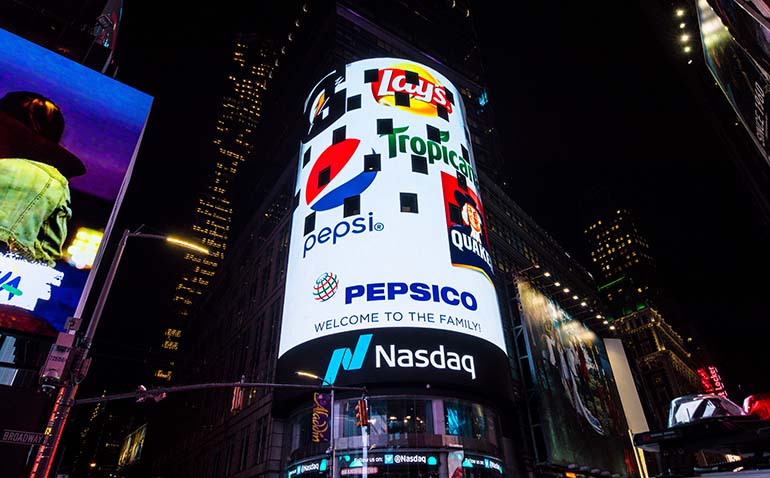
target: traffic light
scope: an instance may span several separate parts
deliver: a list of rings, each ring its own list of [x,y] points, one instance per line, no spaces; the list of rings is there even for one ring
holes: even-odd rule
[[[147,390],[145,386],[139,385],[136,391],[136,402],[139,403],[144,402],[148,398],[156,402],[163,400],[167,396],[165,392],[161,392],[156,390]]]
[[[358,427],[368,426],[369,421],[367,403],[365,399],[359,399],[355,407],[356,425]]]

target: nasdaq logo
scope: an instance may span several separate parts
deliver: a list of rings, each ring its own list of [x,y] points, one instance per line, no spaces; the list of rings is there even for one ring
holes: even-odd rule
[[[325,384],[330,385],[334,384],[340,369],[349,370],[357,370],[361,368],[372,339],[372,334],[366,334],[359,337],[354,350],[346,347],[336,349],[332,354],[324,379]]]

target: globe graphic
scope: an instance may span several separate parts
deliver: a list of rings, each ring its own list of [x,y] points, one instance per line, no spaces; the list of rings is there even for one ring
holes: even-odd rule
[[[331,298],[336,293],[339,283],[338,276],[330,272],[325,272],[316,279],[313,289],[313,295],[315,300],[323,302]]]

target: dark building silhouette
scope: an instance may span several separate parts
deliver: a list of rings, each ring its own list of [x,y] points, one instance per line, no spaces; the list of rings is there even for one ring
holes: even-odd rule
[[[614,321],[618,337],[621,338],[630,360],[633,362],[632,369],[637,375],[637,385],[651,429],[666,429],[671,400],[677,397],[702,392],[702,386],[697,370],[698,366],[697,359],[689,349],[691,345],[676,332],[654,308],[645,308],[624,316]]]
[[[631,212],[623,208],[616,209],[605,203],[606,213],[599,216],[583,231],[597,279],[597,289],[607,313],[606,321],[618,337],[622,339],[636,382],[636,386],[650,426],[655,429],[666,428],[669,406],[673,398],[702,391],[696,371],[700,365],[698,357],[693,355],[694,344],[684,341],[665,320],[660,310],[665,294],[658,286],[655,261],[651,254],[650,246]]]
[[[235,181],[245,162],[255,156],[255,137],[257,126],[261,120],[265,92],[275,64],[275,52],[268,43],[255,36],[239,35],[233,47],[224,87],[225,91],[219,103],[209,150],[206,154],[210,169],[206,178],[202,181],[200,194],[194,203],[193,224],[188,234],[209,250],[208,256],[188,251],[184,258],[185,265],[175,289],[172,301],[175,315],[163,331],[158,348],[165,359],[165,363],[153,371],[153,383],[167,383],[173,379],[175,361],[186,330],[189,315],[217,272],[219,266],[224,259],[231,234],[234,211],[233,198]]]
[[[650,252],[650,246],[631,212],[625,209],[614,209],[596,217],[583,232],[590,251],[591,266],[596,276],[598,287],[608,319],[619,318],[634,311],[656,305],[660,295],[656,278],[656,267]]]

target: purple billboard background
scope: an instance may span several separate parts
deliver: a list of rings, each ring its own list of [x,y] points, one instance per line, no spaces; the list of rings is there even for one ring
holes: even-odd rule
[[[67,235],[63,241],[57,236],[57,244],[63,251],[71,244],[77,228],[82,227],[103,231],[102,245],[106,242],[114,215],[118,210],[152,103],[152,97],[100,73],[6,31],[0,30],[0,97],[15,91],[27,91],[43,95],[53,101],[61,110],[65,123],[64,134],[59,144],[79,159],[85,167],[86,173],[69,179],[71,216],[65,222]],[[51,336],[63,330],[67,317],[75,315],[93,274],[89,269],[78,269],[68,263],[58,253],[52,253],[45,258],[20,256],[18,251],[12,248],[0,254],[0,281],[3,292],[0,296],[0,329]],[[27,190],[26,174],[12,180],[8,191]],[[44,161],[35,157],[13,156],[25,160]],[[9,193],[3,199],[17,201],[15,196]],[[14,230],[9,241],[23,232]]]
[[[61,109],[66,121],[65,129],[61,144],[85,163],[88,170],[86,175],[75,178],[70,182],[72,188],[109,201],[115,201],[130,164],[149,111],[152,100],[150,96],[4,30],[0,29],[0,43],[3,47],[0,56],[0,97],[11,91],[33,91],[52,99]]]

